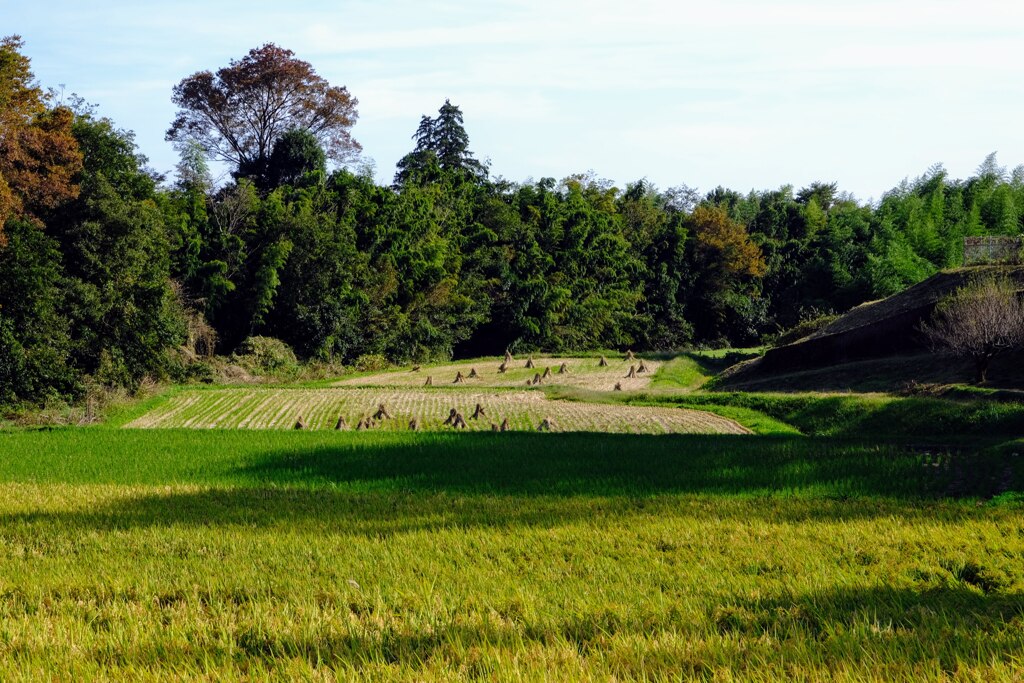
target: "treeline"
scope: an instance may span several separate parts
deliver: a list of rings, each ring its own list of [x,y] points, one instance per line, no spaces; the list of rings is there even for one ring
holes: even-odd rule
[[[471,152],[460,109],[450,103],[420,121],[413,150],[400,161],[393,184],[381,186],[367,173],[328,169],[323,138],[312,123],[279,129],[259,153],[236,157],[235,174],[217,187],[207,167],[212,143],[202,143],[197,121],[179,117],[168,136],[178,142],[182,158],[174,178],[162,179],[147,168],[130,135],[82,104],[62,107],[35,87],[18,39],[7,38],[0,49],[0,225],[0,404],[80,397],[88,383],[132,387],[148,376],[186,379],[199,355],[230,352],[254,335],[280,338],[304,358],[346,363],[368,353],[401,361],[533,350],[561,351],[614,347],[652,350],[754,344],[805,319],[894,293],[960,261],[964,235],[1020,234],[1024,209],[1024,172],[1005,173],[990,156],[971,179],[953,181],[940,166],[892,190],[873,206],[859,202],[830,184],[745,193],[719,188],[703,194],[686,187],[661,190],[642,180],[620,188],[589,175],[514,183],[495,177]],[[230,66],[262,69],[257,59],[292,59],[278,50]],[[189,107],[187,80],[175,92],[179,106]],[[345,100],[346,126],[353,123],[355,99]],[[335,102],[348,94],[324,87]]]

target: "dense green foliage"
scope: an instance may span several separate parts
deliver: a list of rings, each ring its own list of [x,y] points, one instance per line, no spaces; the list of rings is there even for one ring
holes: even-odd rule
[[[1020,505],[1005,497],[982,504],[941,496],[954,470],[931,466],[935,458],[871,441],[838,444],[811,438],[690,437],[506,434],[349,434],[271,431],[136,431],[95,428],[0,434],[0,561],[1,677],[8,681],[47,678],[162,680],[179,678],[329,680],[731,680],[1018,680],[1021,673],[1020,605],[1024,581]]]
[[[828,183],[743,194],[722,187],[702,195],[685,186],[662,191],[641,180],[621,189],[590,175],[514,183],[490,176],[488,165],[473,157],[460,108],[446,101],[435,117],[424,116],[391,186],[378,185],[368,174],[328,169],[317,136],[297,119],[261,143],[259,170],[239,164],[228,183],[218,187],[210,178],[202,136],[177,140],[182,158],[174,184],[162,184],[147,171],[130,135],[81,107],[71,127],[77,149],[65,153],[84,162],[61,199],[37,209],[28,223],[12,213],[5,228],[12,241],[0,254],[0,364],[0,402],[76,397],[93,378],[104,384],[133,387],[145,376],[186,375],[172,351],[209,322],[217,336],[217,351],[227,356],[250,336],[279,337],[302,358],[349,362],[369,354],[404,361],[534,350],[559,351],[630,347],[647,350],[760,343],[765,336],[895,291],[959,262],[964,235],[1021,233],[1024,210],[1024,170],[1008,174],[991,157],[966,181],[952,181],[940,167],[896,188],[872,205],[860,203]],[[7,57],[17,56],[18,41],[6,42]]]

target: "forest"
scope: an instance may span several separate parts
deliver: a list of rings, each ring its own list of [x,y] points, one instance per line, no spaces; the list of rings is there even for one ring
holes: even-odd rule
[[[149,168],[132,135],[79,98],[59,96],[36,83],[20,37],[10,35],[0,46],[0,405],[35,405],[54,398],[75,401],[92,385],[132,389],[146,378],[186,381],[200,377],[203,356],[231,353],[253,337],[277,338],[302,359],[347,364],[368,354],[403,363],[536,350],[559,352],[609,348],[647,350],[759,345],[796,325],[895,293],[945,268],[960,266],[965,235],[1020,235],[1024,226],[1024,166],[1009,172],[990,154],[967,180],[952,179],[940,164],[865,204],[828,181],[764,190],[657,188],[643,178],[619,187],[591,173],[513,182],[494,173],[472,148],[461,109],[446,99],[435,114],[422,116],[391,184],[380,184],[359,162],[361,149],[351,135],[359,103],[345,88],[331,85],[289,51],[268,43],[220,69],[186,76],[170,94],[180,111],[166,133],[181,154],[176,173],[165,177]],[[210,164],[227,164],[231,176],[215,183]]]

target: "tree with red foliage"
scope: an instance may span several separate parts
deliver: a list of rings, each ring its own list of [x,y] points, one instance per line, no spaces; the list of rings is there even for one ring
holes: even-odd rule
[[[180,108],[166,135],[166,140],[181,144],[191,141],[198,142],[211,157],[234,165],[239,175],[258,178],[263,174],[276,141],[289,130],[298,129],[311,133],[323,147],[328,157],[340,163],[353,158],[361,148],[349,133],[357,117],[356,106],[359,102],[342,86],[332,86],[314,71],[309,63],[295,58],[292,51],[269,43],[252,50],[244,57],[213,73],[209,71],[196,72],[174,87],[172,100]]]
[[[49,108],[41,90],[34,82],[29,59],[20,53],[23,43],[19,36],[0,38],[0,245],[4,243],[3,225],[9,218],[23,218],[41,227],[44,213],[79,195],[75,179],[82,167],[82,156],[72,132],[74,116],[66,107]]]

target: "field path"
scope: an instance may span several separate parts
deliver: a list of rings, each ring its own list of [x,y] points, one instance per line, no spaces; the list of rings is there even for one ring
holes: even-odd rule
[[[291,429],[301,415],[309,429],[333,429],[340,415],[352,429],[362,419],[371,416],[382,403],[393,418],[380,421],[373,429],[392,431],[408,431],[410,421],[415,418],[424,430],[450,429],[443,424],[453,407],[465,417],[468,431],[485,431],[507,419],[512,430],[535,430],[546,419],[553,423],[553,431],[590,431],[614,433],[659,434],[665,433],[746,434],[751,432],[734,421],[705,411],[677,408],[630,406],[551,400],[538,390],[502,391],[436,388],[412,389],[381,387],[305,389],[241,387],[182,391],[128,424],[126,428],[273,429]],[[478,403],[486,414],[477,420],[471,417]]]

